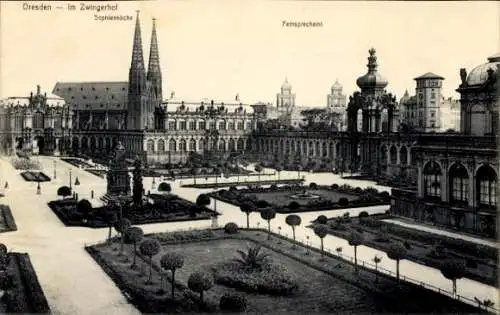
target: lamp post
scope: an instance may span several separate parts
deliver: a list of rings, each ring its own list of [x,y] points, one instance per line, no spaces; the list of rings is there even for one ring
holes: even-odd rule
[[[54,173],[53,178],[56,179],[57,178],[56,175],[56,160],[53,161],[54,171],[53,169]]]
[[[41,193],[41,188],[39,180],[37,183],[37,190],[36,194],[40,195]]]

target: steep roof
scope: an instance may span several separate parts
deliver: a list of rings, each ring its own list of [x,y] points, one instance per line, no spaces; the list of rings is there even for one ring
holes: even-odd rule
[[[54,87],[52,93],[63,98],[67,104],[71,104],[74,109],[117,110],[123,110],[127,108],[128,92],[128,82],[57,82]]]

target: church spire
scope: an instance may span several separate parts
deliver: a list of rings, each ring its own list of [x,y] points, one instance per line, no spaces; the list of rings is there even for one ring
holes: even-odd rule
[[[140,69],[144,69],[144,60],[142,48],[141,30],[140,25],[139,15],[139,11],[137,11],[136,23],[135,28],[133,44],[133,50],[132,55],[131,68]]]
[[[149,60],[147,76],[147,80],[151,82],[153,90],[157,98],[161,101],[162,97],[162,82],[160,65],[159,58],[159,52],[156,31],[156,20],[157,19],[153,18],[153,23],[151,39]]]

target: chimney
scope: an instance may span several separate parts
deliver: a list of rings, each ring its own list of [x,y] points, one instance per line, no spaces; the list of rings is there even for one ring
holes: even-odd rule
[[[41,91],[40,86],[41,85],[37,85],[37,95],[39,95]]]

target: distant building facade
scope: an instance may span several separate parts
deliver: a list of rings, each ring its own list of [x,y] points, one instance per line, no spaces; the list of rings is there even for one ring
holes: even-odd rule
[[[334,84],[332,85],[330,93],[327,97],[327,111],[329,112],[338,114],[340,116],[336,124],[337,130],[345,131],[346,127],[345,123],[346,121],[347,97],[343,94],[342,90],[343,88],[341,84],[336,80]]]
[[[450,131],[452,130],[456,132],[460,132],[460,101],[452,98],[451,97],[447,98],[443,97],[441,103],[440,112],[441,126],[440,131]]]
[[[72,132],[72,111],[70,106],[66,103],[64,99],[54,95],[47,96],[47,93],[42,94],[39,85],[35,94],[32,91],[29,97],[10,97],[0,101],[0,150],[2,154],[15,154],[21,152],[30,153],[34,151],[41,154],[57,154],[69,152]]]
[[[441,108],[442,96],[441,94],[442,82],[444,78],[438,75],[429,72],[414,79],[416,82],[416,92],[415,96],[409,96],[407,90],[401,99],[400,104],[402,123],[414,130],[422,132],[437,132],[441,130]]]

